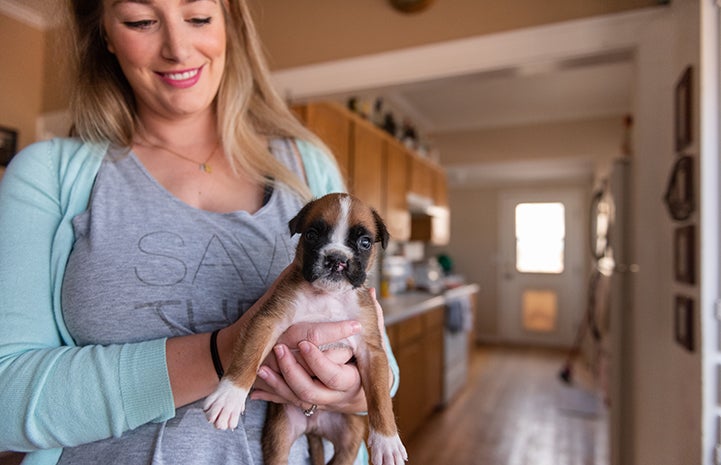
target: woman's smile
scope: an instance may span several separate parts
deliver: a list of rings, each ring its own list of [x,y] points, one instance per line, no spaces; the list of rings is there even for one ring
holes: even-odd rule
[[[201,78],[203,67],[171,72],[157,72],[156,74],[166,83],[171,86],[184,89],[194,86]]]

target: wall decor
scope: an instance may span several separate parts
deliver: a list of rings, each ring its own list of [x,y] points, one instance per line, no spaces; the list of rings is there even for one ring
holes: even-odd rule
[[[688,66],[677,83],[675,89],[675,145],[676,151],[682,151],[691,143],[693,126],[692,121],[692,100],[693,96],[692,89],[692,67]]]
[[[683,221],[689,218],[695,210],[695,201],[694,194],[695,190],[693,182],[694,178],[693,157],[686,155],[681,155],[674,164],[668,183],[664,199],[668,210],[672,218],[677,221]]]
[[[694,351],[694,300],[688,297],[678,295],[675,297],[674,318],[674,336],[676,341],[683,347],[692,352]]]
[[[674,255],[674,274],[676,281],[688,284],[695,284],[695,267],[696,263],[695,256],[695,225],[687,225],[676,229],[674,233],[673,251]]]
[[[0,166],[6,166],[17,151],[17,143],[18,131],[5,127],[0,126]]]

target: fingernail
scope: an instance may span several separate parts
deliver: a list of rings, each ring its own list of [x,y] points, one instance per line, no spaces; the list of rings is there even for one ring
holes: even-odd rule
[[[310,344],[309,342],[305,341],[301,341],[299,344],[299,348],[302,353],[309,353],[311,349]]]
[[[278,345],[274,347],[274,349],[277,358],[282,358],[284,355],[285,351],[283,346],[282,345]]]
[[[268,373],[265,367],[261,367],[258,371],[258,373],[257,373],[260,378],[264,379],[264,380],[268,378]]]
[[[355,334],[360,333],[362,328],[360,322],[356,321],[353,321],[349,323],[353,334]]]

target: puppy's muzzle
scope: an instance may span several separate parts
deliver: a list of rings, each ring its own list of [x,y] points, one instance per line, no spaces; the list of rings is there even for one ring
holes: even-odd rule
[[[323,260],[323,265],[326,270],[331,273],[341,273],[349,266],[349,261],[348,257],[341,253],[337,252],[333,252],[326,254]]]

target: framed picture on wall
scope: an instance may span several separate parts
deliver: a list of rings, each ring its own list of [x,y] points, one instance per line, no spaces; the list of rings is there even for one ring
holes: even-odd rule
[[[688,350],[694,352],[694,300],[688,297],[678,295],[675,297],[674,320],[674,335],[676,342]]]
[[[692,122],[692,67],[688,66],[685,70],[676,85],[675,92],[675,145],[676,151],[682,151],[692,142],[692,131],[693,127]]]
[[[5,127],[0,126],[0,166],[7,166],[11,159],[15,154],[17,150],[17,141],[18,131]]]
[[[693,158],[688,155],[681,155],[676,161],[670,175],[667,188],[664,199],[669,213],[674,220],[679,221],[687,220],[695,210],[694,191],[695,191],[693,173],[694,173],[693,162]]]
[[[676,229],[674,233],[673,251],[674,253],[674,274],[676,281],[688,284],[695,284],[695,225],[687,225]]]

